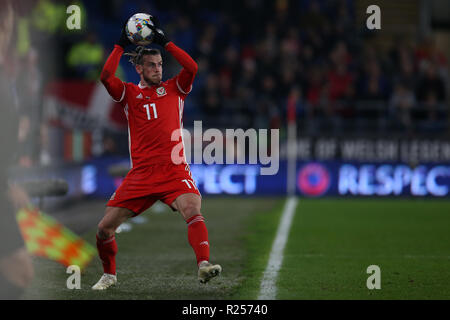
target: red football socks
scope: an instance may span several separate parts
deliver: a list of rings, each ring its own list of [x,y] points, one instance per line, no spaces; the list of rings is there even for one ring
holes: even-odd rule
[[[116,273],[116,266],[115,257],[118,250],[116,241],[115,240],[115,235],[106,240],[100,239],[96,234],[96,242],[99,255],[103,265],[104,273],[115,275]]]
[[[209,251],[208,232],[206,226],[204,222],[204,217],[200,214],[189,218],[186,222],[188,226],[188,238],[189,242],[193,249],[196,255],[197,261],[197,265],[202,261],[209,261]]]
[[[202,261],[209,261],[209,250],[208,233],[203,216],[199,214],[192,217],[186,221],[188,226],[188,240],[196,255],[197,263],[198,264]],[[116,241],[115,240],[115,236],[105,240],[101,239],[96,235],[96,242],[99,255],[103,265],[104,273],[116,275],[116,268],[115,257],[118,250]]]

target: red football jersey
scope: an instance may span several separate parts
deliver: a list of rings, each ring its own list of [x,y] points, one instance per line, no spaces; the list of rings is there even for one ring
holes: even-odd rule
[[[181,153],[176,152],[178,157],[183,156],[182,163],[186,163],[183,146],[178,144],[182,143],[180,135],[183,125],[182,119],[183,115],[184,100],[187,94],[182,91],[177,84],[177,76],[156,86],[147,87],[130,83],[125,83],[125,93],[122,102],[128,121],[130,154],[132,167],[150,164],[167,163],[172,160],[172,153],[175,149]],[[174,158],[173,161],[181,160]]]
[[[114,100],[122,104],[128,120],[130,157],[132,167],[138,167],[144,165],[171,163],[177,164],[186,163],[181,132],[183,125],[182,119],[185,96],[192,90],[192,85],[197,69],[197,65],[188,54],[169,41],[165,47],[177,60],[183,67],[182,71],[175,77],[159,84],[148,87],[141,84],[124,83],[114,75],[123,51],[121,47],[116,45],[108,59],[102,72],[101,80]]]

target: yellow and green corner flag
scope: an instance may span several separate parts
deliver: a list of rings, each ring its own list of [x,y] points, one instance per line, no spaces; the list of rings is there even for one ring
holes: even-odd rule
[[[91,245],[51,217],[47,215],[35,208],[22,208],[17,214],[17,220],[27,248],[28,252],[34,255],[44,257],[59,262],[65,266],[76,265],[82,270],[92,259],[96,254],[96,249]]]

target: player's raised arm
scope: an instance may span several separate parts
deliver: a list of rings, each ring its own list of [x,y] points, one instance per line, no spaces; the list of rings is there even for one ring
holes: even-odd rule
[[[177,82],[180,90],[184,93],[189,93],[194,79],[198,69],[197,63],[183,50],[170,41],[164,33],[159,27],[158,21],[153,17],[152,21],[153,21],[155,26],[152,27],[152,29],[155,33],[153,41],[161,46],[171,53],[174,58],[180,63],[183,68],[178,77]]]
[[[125,86],[123,82],[118,78],[115,75],[117,69],[122,55],[126,46],[131,45],[131,43],[127,37],[124,28],[122,28],[122,33],[120,38],[118,42],[114,45],[114,49],[108,58],[103,68],[100,78],[101,81],[113,99],[118,102],[122,101],[124,97],[125,93]]]

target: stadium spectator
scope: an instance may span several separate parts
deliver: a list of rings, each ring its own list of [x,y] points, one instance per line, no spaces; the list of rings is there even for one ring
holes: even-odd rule
[[[330,101],[334,101],[343,98],[349,90],[350,86],[352,86],[354,81],[354,77],[348,70],[347,66],[344,64],[338,64],[334,70],[330,70],[328,74],[329,93],[329,97]]]
[[[400,58],[399,65],[400,67],[398,71],[394,76],[394,82],[400,82],[404,83],[407,87],[411,89],[415,89],[417,87],[418,83],[418,78],[416,73],[416,69],[414,65],[413,59],[407,56],[403,56]]]
[[[327,22],[327,18],[324,14],[322,9],[321,9],[319,1],[315,0],[311,0],[313,1],[309,1],[309,5],[308,10],[303,13],[300,17],[300,28],[308,30],[321,30]]]
[[[88,80],[98,80],[102,68],[104,57],[104,49],[101,44],[97,40],[97,35],[90,31],[86,36],[84,40],[73,45],[69,51],[67,57],[67,64],[71,70],[76,76],[78,78]]]
[[[421,108],[416,112],[416,118],[419,125],[419,130],[422,132],[432,133],[436,133],[447,129],[448,110],[443,104],[438,101],[435,92],[429,92],[425,99],[425,101],[421,104]]]
[[[183,14],[178,17],[176,24],[176,28],[173,35],[176,42],[180,44],[180,46],[184,48],[188,51],[193,51],[195,44],[195,33],[191,22],[189,17]]]
[[[436,64],[430,61],[423,61],[423,68],[424,72],[418,84],[416,92],[417,98],[420,101],[425,101],[426,97],[431,93],[435,94],[436,98],[439,102],[443,102],[446,97],[446,90],[445,85],[443,80],[438,73]]]
[[[323,76],[323,70],[319,65],[315,65],[310,68],[308,75],[307,82],[306,80],[307,86],[307,90],[306,99],[310,106],[310,108],[314,108],[318,107],[320,98],[324,89],[325,80]]]
[[[30,28],[29,28],[32,46],[38,51],[39,65],[43,78],[44,84],[58,76],[60,71],[64,68],[64,61],[63,54],[64,48],[61,47],[62,39],[59,34],[65,25],[66,9],[65,5],[59,1],[53,0],[38,0],[35,6],[31,6],[30,19]]]
[[[412,110],[416,105],[416,101],[415,96],[413,91],[409,89],[402,83],[398,83],[395,87],[389,103],[389,105],[391,116],[391,120],[393,123],[395,129],[410,131],[413,129],[412,114]]]
[[[362,76],[360,86],[360,98],[364,100],[386,100],[388,96],[388,82],[382,73],[381,68],[377,60],[369,60],[365,65],[364,75]]]
[[[201,89],[200,97],[203,103],[201,105],[202,111],[205,115],[205,119],[209,125],[214,126],[214,124],[219,125],[220,121],[219,116],[222,110],[222,103],[223,101],[220,97],[220,91],[218,83],[218,79],[216,75],[211,73],[212,74],[208,74],[205,85],[205,87]]]
[[[294,107],[296,116],[301,119],[304,118],[306,110],[306,106],[303,99],[303,94],[301,88],[298,86],[293,86],[287,96],[286,102],[286,106],[289,106],[291,103]],[[287,123],[287,118],[285,114],[284,123]],[[287,107],[285,110],[287,111]]]
[[[428,62],[431,62],[437,66],[438,73],[448,73],[447,66],[448,68],[447,59],[444,53],[439,50],[436,45],[436,41],[433,39],[432,35],[427,35],[429,36],[424,37],[422,41],[418,45],[415,51],[415,58],[420,69],[424,68],[427,69]]]

